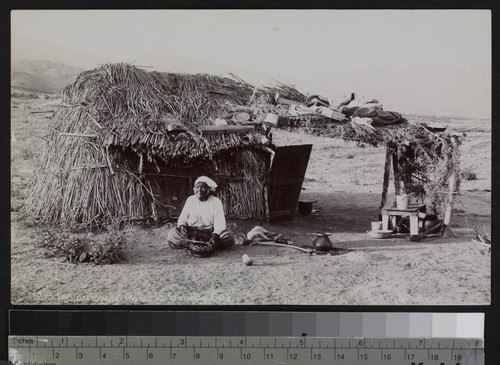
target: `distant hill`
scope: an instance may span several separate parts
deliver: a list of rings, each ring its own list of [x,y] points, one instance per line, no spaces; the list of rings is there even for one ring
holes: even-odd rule
[[[12,62],[11,71],[11,87],[22,90],[32,92],[38,92],[52,94],[60,93],[63,88],[70,83],[74,82],[76,78],[84,69],[60,63],[44,60],[18,60]]]

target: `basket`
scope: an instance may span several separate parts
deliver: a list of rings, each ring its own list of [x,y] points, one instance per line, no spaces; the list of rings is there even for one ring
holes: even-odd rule
[[[189,246],[189,252],[196,257],[207,257],[211,255],[215,251],[213,245],[207,242],[191,242]]]

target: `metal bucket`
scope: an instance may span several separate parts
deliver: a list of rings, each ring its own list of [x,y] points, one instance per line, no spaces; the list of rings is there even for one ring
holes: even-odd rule
[[[397,209],[400,210],[404,210],[408,209],[409,199],[408,195],[404,194],[406,195],[397,195],[396,197],[396,201]]]

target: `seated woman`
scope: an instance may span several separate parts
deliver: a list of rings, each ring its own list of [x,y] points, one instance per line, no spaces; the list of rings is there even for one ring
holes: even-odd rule
[[[212,195],[217,187],[217,184],[211,179],[205,176],[201,176],[194,182],[194,194],[188,198],[178,219],[178,226],[170,230],[167,240],[171,248],[183,248],[188,249],[196,256],[207,256],[217,250],[222,250],[231,247],[235,243],[233,235],[227,230],[223,207],[221,200]],[[205,244],[200,244],[195,241],[207,242]]]

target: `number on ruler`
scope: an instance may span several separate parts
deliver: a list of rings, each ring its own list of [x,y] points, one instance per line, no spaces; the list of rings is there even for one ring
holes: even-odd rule
[[[364,353],[366,354],[360,354],[359,357],[360,360],[368,360],[368,354]]]
[[[297,353],[290,353],[289,355],[289,359],[293,360],[297,360],[298,356]]]
[[[321,360],[321,354],[319,353],[315,353],[314,355],[313,353],[312,359],[315,360]]]
[[[251,358],[251,354],[249,353],[243,353],[242,356],[242,358],[246,360],[250,360]]]
[[[382,358],[384,359],[382,360],[391,360],[392,357],[391,354],[383,354]]]

